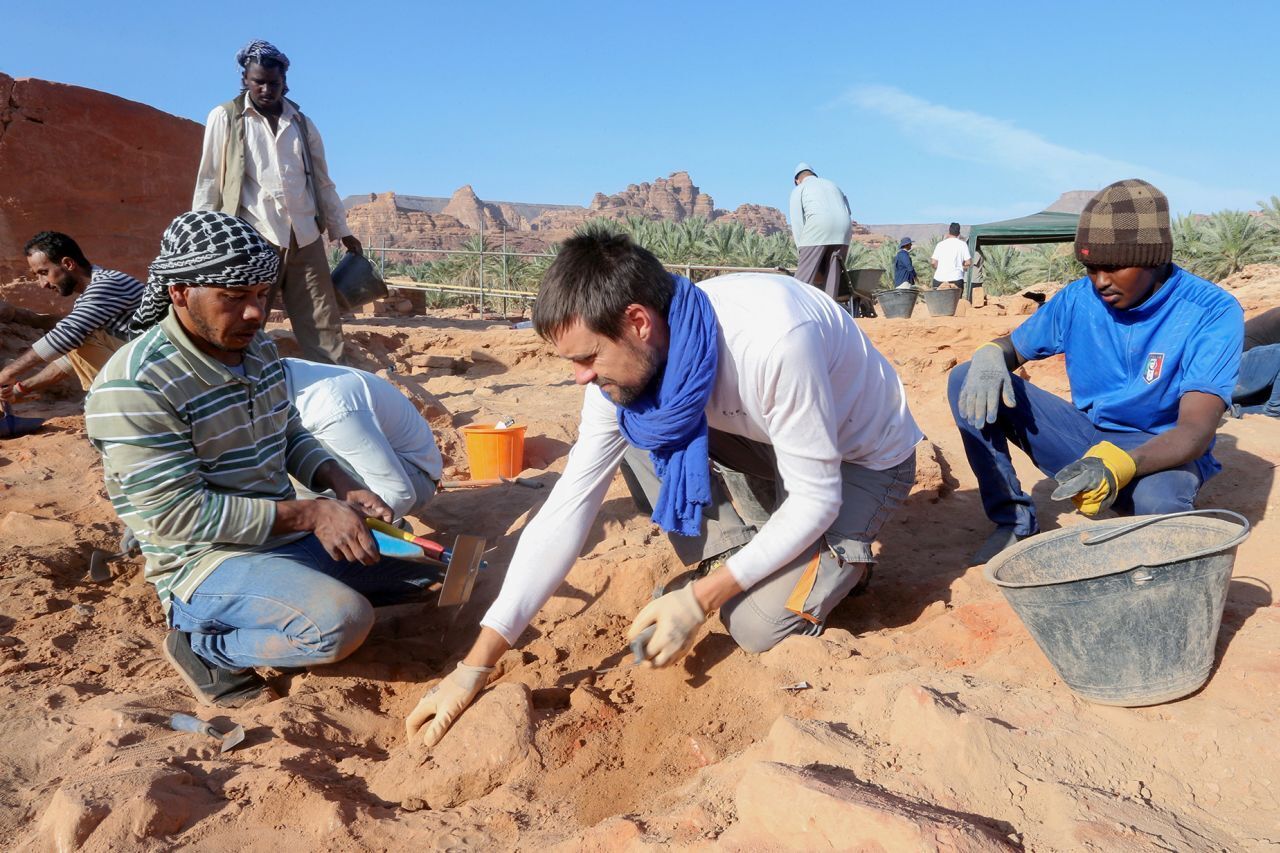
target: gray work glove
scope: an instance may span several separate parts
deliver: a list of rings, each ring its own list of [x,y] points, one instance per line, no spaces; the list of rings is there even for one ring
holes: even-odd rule
[[[962,417],[977,430],[996,421],[1001,401],[1009,408],[1016,406],[1011,374],[1006,365],[1004,350],[997,343],[989,342],[976,350],[972,358],[969,371],[959,396],[959,410]]]

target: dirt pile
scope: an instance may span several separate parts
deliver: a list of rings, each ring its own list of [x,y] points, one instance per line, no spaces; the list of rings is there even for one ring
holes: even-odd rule
[[[14,79],[0,73],[0,283],[30,275],[20,247],[36,232],[50,228],[73,235],[92,262],[142,277],[158,249],[160,234],[176,214],[189,209],[200,153],[202,126],[142,104],[89,89],[34,79]]]
[[[1280,842],[1280,752],[1274,696],[1280,666],[1280,611],[1273,604],[1280,571],[1270,556],[1279,545],[1276,424],[1265,417],[1228,421],[1216,448],[1227,469],[1204,488],[1201,504],[1239,510],[1256,525],[1235,566],[1212,680],[1193,698],[1141,710],[1082,703],[1064,688],[1000,593],[964,563],[989,530],[944,398],[947,372],[982,342],[1012,329],[1019,316],[949,318],[859,322],[904,377],[913,411],[927,434],[917,488],[883,534],[870,591],[838,607],[821,637],[793,637],[762,656],[743,654],[715,618],[684,662],[668,670],[598,669],[625,662],[624,630],[655,585],[678,569],[661,534],[635,511],[620,479],[613,483],[578,564],[451,736],[429,754],[403,742],[403,718],[427,687],[463,655],[512,555],[515,533],[547,493],[511,487],[441,493],[415,526],[422,532],[483,534],[492,545],[473,600],[458,614],[419,604],[382,608],[366,646],[338,665],[272,675],[285,699],[224,715],[197,708],[159,655],[164,621],[136,561],[117,564],[110,584],[91,584],[83,577],[88,547],[112,547],[119,531],[73,400],[31,405],[50,428],[0,445],[0,664],[9,737],[0,748],[0,832],[19,850],[243,847],[630,850],[676,846],[722,850],[846,848],[857,838],[882,849],[1071,850],[1263,849]],[[361,318],[347,325],[357,365],[381,371],[413,396],[438,433],[450,478],[467,474],[460,426],[513,416],[528,427],[525,475],[552,485],[574,438],[582,395],[565,368],[532,332],[457,316]],[[245,745],[222,756],[208,738],[169,731],[162,721],[174,710],[246,726]],[[1041,485],[1034,490],[1047,529],[1081,523]],[[1062,361],[1031,364],[1029,374],[1043,388],[1066,393]],[[1024,483],[1040,480],[1026,458],[1016,457]]]

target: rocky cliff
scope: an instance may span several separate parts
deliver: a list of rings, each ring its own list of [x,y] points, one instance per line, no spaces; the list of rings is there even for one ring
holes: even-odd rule
[[[715,208],[713,198],[694,185],[686,171],[648,182],[633,184],[616,194],[597,193],[586,207],[482,201],[469,184],[459,188],[448,200],[429,197],[397,197],[394,192],[347,197],[348,221],[354,233],[371,246],[438,248],[451,248],[482,232],[491,240],[506,239],[509,249],[538,250],[568,237],[578,227],[592,218],[622,220],[629,217],[678,221],[698,216],[713,222],[738,222],[748,229],[766,235],[788,229],[784,214],[775,208],[745,203],[732,212]]]
[[[33,79],[16,79],[0,73],[0,282],[30,276],[20,248],[31,235],[46,229],[67,232],[79,242],[92,262],[142,276],[158,250],[161,233],[175,215],[189,209],[203,131],[199,124],[123,98],[85,88]]]

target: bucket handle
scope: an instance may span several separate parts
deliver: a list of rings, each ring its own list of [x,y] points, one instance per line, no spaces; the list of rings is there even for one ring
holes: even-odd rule
[[[1225,543],[1219,544],[1171,559],[1161,560],[1160,565],[1176,562],[1184,562],[1217,553],[1239,545],[1249,536],[1251,530],[1249,521],[1236,512],[1220,509],[1198,509],[1150,517],[1090,536],[1081,534],[1081,544],[1087,546],[1101,544],[1155,523],[1179,517],[1212,515],[1226,517],[1242,525],[1242,530],[1233,538]]]

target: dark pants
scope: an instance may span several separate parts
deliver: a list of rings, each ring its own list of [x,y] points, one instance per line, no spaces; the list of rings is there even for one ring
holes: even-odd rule
[[[832,298],[837,297],[844,260],[848,255],[848,244],[798,247],[798,264],[795,278],[823,289]]]
[[[1255,347],[1244,352],[1241,359],[1239,378],[1232,395],[1233,402],[1239,404],[1239,412],[1250,414],[1263,414],[1280,418],[1280,373],[1280,343]]]
[[[1013,409],[1002,406],[996,422],[979,429],[972,427],[958,412],[958,398],[971,364],[965,363],[955,368],[949,376],[948,393],[953,416],[959,428],[968,461],[977,478],[985,512],[996,525],[1011,526],[1018,535],[1025,536],[1039,532],[1033,498],[1022,490],[1013,466],[1009,448],[1010,441],[1023,450],[1047,477],[1080,458],[1092,445],[1106,440],[1127,451],[1145,443],[1155,435],[1144,432],[1120,432],[1099,429],[1071,403],[1014,376],[1013,382],[1016,405]],[[1137,478],[1120,492],[1113,507],[1120,515],[1169,513],[1193,509],[1195,497],[1203,482],[1196,463],[1192,463]]]

